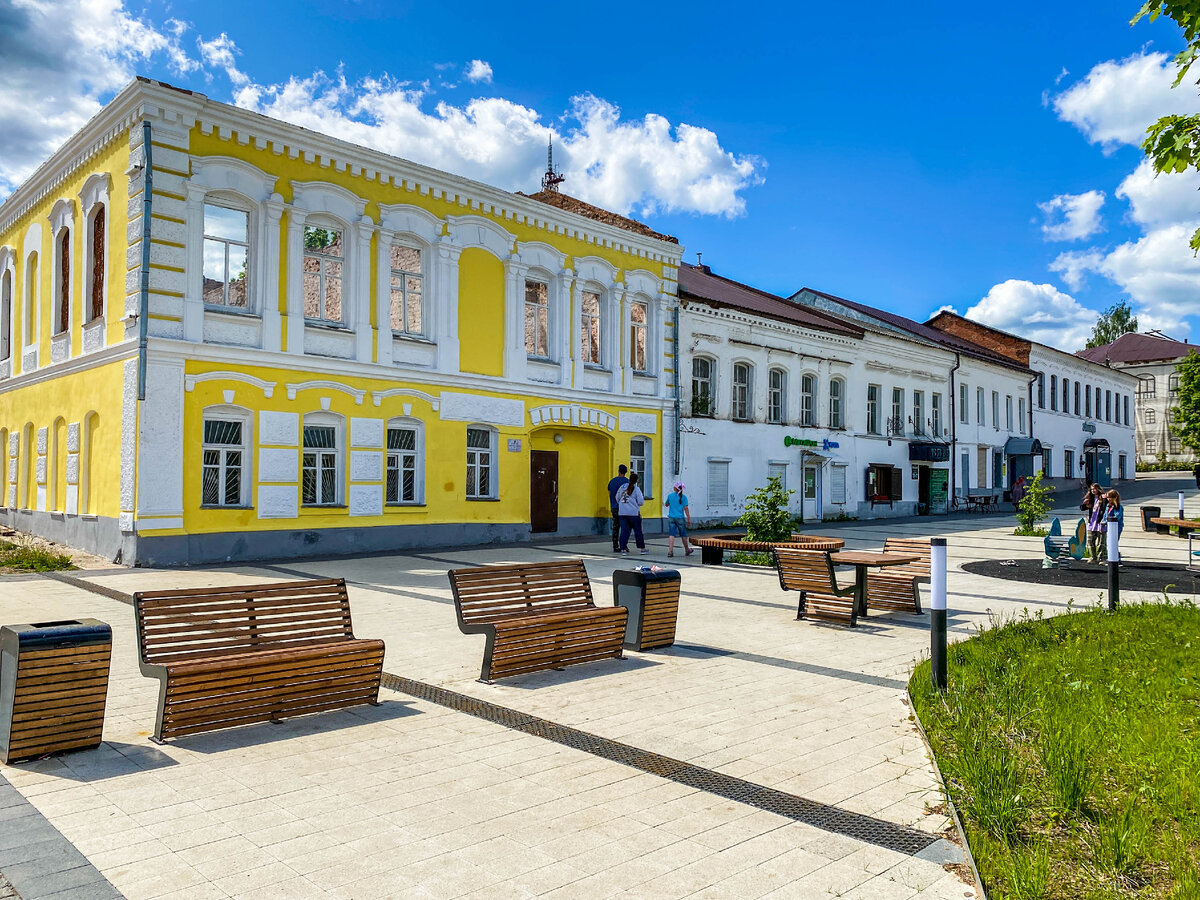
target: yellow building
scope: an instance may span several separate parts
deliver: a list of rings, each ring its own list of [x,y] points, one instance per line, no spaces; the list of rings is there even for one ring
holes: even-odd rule
[[[530,539],[530,534],[591,534],[607,528],[607,481],[621,461],[642,472],[650,488],[647,517],[656,519],[673,442],[675,285],[681,247],[638,223],[557,194],[515,195],[146,80],[132,83],[0,206],[0,522],[132,563],[187,563]]]

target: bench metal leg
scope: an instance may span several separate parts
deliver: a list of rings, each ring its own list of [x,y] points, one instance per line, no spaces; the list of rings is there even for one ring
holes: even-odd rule
[[[723,564],[723,549],[719,548],[705,547],[701,547],[702,555],[701,560],[703,565],[714,565],[719,566]]]
[[[799,594],[796,620],[800,620],[803,619],[805,611],[805,606],[806,594],[802,590]]]

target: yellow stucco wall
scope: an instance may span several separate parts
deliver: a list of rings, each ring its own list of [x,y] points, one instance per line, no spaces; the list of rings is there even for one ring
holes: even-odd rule
[[[503,263],[489,252],[478,248],[468,248],[461,255],[459,265],[459,284],[458,311],[460,350],[460,367],[463,371],[487,375],[499,376],[503,374],[503,354],[505,334],[505,291]]]

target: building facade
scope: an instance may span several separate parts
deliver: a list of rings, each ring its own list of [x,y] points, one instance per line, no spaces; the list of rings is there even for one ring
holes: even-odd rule
[[[674,400],[674,317],[679,243],[642,225],[559,195],[512,194],[209,100],[205,96],[138,79],[0,205],[0,443],[4,453],[1,522],[131,563],[187,563],[493,541],[599,531],[609,514],[605,484],[620,461],[642,473],[652,496],[660,495],[674,431],[663,426]]]
[[[1171,427],[1175,423],[1178,409],[1178,364],[1197,348],[1186,341],[1176,341],[1156,332],[1142,334],[1131,331],[1108,344],[1080,351],[1077,355],[1098,364],[1106,365],[1136,377],[1135,414],[1136,462],[1154,463],[1165,457],[1168,462],[1184,465],[1196,463],[1196,454],[1183,446]]]

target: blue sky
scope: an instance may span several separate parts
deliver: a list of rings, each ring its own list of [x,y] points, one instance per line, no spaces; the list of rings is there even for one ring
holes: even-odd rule
[[[1181,337],[1200,338],[1200,267],[1185,243],[1200,214],[1199,180],[1189,175],[1153,180],[1139,166],[1138,134],[1160,113],[1197,111],[1195,87],[1169,91],[1179,34],[1171,22],[1128,26],[1138,1],[1035,4],[857,4],[851,17],[827,4],[782,4],[734,9],[714,4],[595,6],[558,3],[524,9],[476,3],[355,2],[233,2],[121,4],[118,0],[1,0],[0,56],[17,76],[0,89],[0,191],[6,191],[136,71],[511,189],[536,190],[548,128],[556,132],[568,193],[632,214],[682,239],[690,261],[699,250],[715,271],[785,295],[807,285],[921,318],[944,306],[1076,350],[1099,309],[1129,297],[1144,322]],[[51,112],[52,129],[19,127],[14,111],[33,103]],[[84,52],[55,59],[65,21]]]

